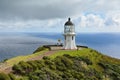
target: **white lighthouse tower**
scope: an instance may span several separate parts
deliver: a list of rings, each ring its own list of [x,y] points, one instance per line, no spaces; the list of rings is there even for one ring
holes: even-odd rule
[[[64,35],[63,33],[64,37],[64,49],[77,49],[75,42],[75,27],[73,23],[71,21],[69,17],[68,20],[65,24],[64,27]]]

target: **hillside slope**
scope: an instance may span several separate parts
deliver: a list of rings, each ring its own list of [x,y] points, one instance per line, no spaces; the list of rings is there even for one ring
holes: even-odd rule
[[[108,56],[104,55],[100,53],[95,50],[87,48],[83,48],[85,49],[77,50],[62,50],[56,51],[48,57],[43,57],[43,59],[39,60],[25,61],[21,61],[17,64],[15,64],[12,68],[13,70],[14,71],[9,74],[5,76],[8,76],[9,78],[9,80],[120,80],[120,60],[118,59],[112,58]],[[5,77],[1,77],[1,75],[5,75],[6,74],[1,73],[0,76],[0,80],[4,78]],[[39,50],[37,50],[37,52],[33,54],[35,54],[39,52]],[[8,80],[7,78],[6,80]],[[41,50],[40,51],[41,53]]]

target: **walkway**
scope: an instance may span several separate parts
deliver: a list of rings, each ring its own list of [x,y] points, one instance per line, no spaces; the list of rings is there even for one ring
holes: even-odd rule
[[[10,66],[5,62],[3,63],[1,63],[0,66],[0,72],[3,72],[8,74],[8,73],[12,72],[12,66]],[[27,61],[39,60],[43,58],[45,56],[49,56],[55,53],[57,51],[49,51],[39,56],[33,57],[28,59]]]

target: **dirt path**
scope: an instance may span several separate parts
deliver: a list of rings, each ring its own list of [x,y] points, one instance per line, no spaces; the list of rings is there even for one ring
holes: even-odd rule
[[[57,51],[49,51],[39,56],[33,57],[34,58],[29,58],[28,61],[35,60],[40,60],[41,59],[45,56],[49,56],[55,53]]]
[[[31,58],[30,57],[27,61],[39,60],[43,58],[45,56],[49,56],[55,53],[57,51],[47,51],[49,52],[45,52],[44,54]],[[7,63],[4,63],[0,64],[0,72],[8,73],[12,72],[12,66],[8,66]]]

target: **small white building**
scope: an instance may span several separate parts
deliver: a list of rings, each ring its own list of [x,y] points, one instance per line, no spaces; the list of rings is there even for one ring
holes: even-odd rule
[[[68,20],[64,25],[64,35],[63,33],[64,37],[64,44],[63,48],[66,49],[77,49],[75,41],[75,34],[76,36],[75,31],[75,27],[73,23],[71,21],[69,17]]]

